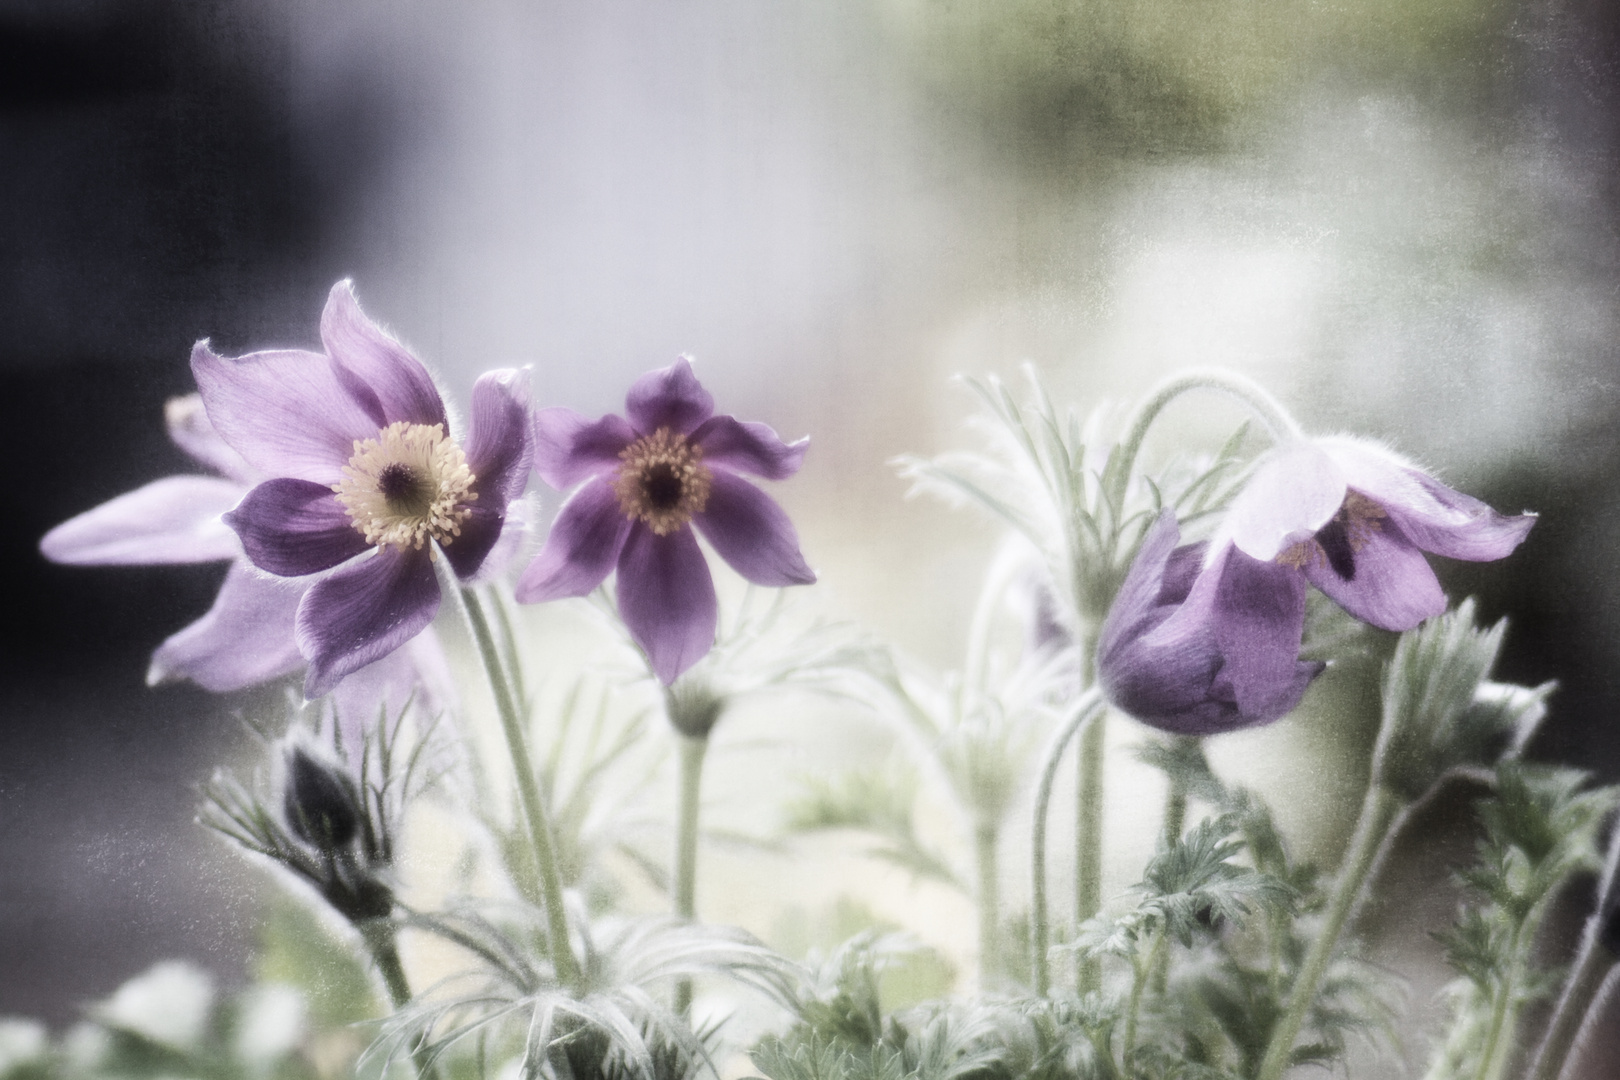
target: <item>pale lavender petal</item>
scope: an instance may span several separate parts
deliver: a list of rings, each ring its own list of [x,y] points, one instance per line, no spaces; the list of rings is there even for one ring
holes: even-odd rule
[[[375,556],[320,579],[311,587],[299,607],[294,632],[300,650],[309,661],[304,694],[311,699],[327,694],[347,675],[378,660],[405,644],[430,624],[440,604],[440,588],[427,549],[403,551],[385,546]]]
[[[195,393],[169,399],[165,406],[166,425],[172,441],[193,459],[222,475],[247,487],[267,478],[252,467],[218,435],[209,420],[200,394]]]
[[[1350,486],[1381,506],[1413,544],[1425,551],[1452,558],[1474,561],[1491,561],[1505,557],[1523,541],[1537,518],[1532,514],[1509,516],[1497,513],[1485,503],[1454,490],[1377,444],[1347,437],[1331,437],[1318,441],[1340,467]]]
[[[284,577],[296,577],[327,570],[365,551],[370,546],[329,487],[299,479],[277,478],[256,486],[224,520],[237,533],[247,557],[262,570]]]
[[[588,482],[565,503],[553,524],[543,549],[521,576],[514,592],[519,602],[530,603],[586,595],[598,586],[618,563],[633,523],[620,508],[614,485],[601,479]]]
[[[552,407],[536,411],[534,415],[534,470],[546,483],[560,490],[565,490],[584,480],[617,468],[620,464],[620,453],[638,437],[635,431],[622,417],[608,415],[594,421],[568,408]]]
[[[209,562],[236,558],[241,553],[236,537],[220,517],[242,498],[243,486],[222,478],[173,475],[124,494],[56,526],[40,540],[40,551],[54,562],[78,565],[137,565]]]
[[[1235,547],[1227,553],[1211,613],[1223,664],[1211,687],[1215,697],[1231,697],[1246,724],[1269,723],[1295,708],[1310,682],[1324,667],[1297,659],[1304,631],[1306,582],[1297,569],[1251,558]]]
[[[717,626],[717,599],[710,573],[692,530],[681,529],[662,538],[640,523],[632,529],[620,557],[617,577],[619,611],[632,635],[644,651],[656,676],[666,686],[710,651],[713,645]]]
[[[718,553],[744,578],[758,585],[778,587],[813,583],[817,578],[803,560],[796,531],[786,513],[770,498],[747,481],[718,468],[712,472],[710,491],[705,509],[692,520]]]
[[[374,728],[381,715],[392,721],[407,704],[418,706],[430,716],[447,708],[456,698],[452,677],[437,636],[431,626],[402,647],[345,677],[331,693],[330,697],[345,746],[351,754],[358,751],[366,734]]]
[[[1292,543],[1309,537],[1333,517],[1345,500],[1345,481],[1330,455],[1308,442],[1300,440],[1272,449],[1260,462],[1251,478],[1234,500],[1212,543],[1212,551],[1220,551],[1228,540],[1254,559],[1270,561]]]
[[[684,435],[691,433],[713,414],[713,398],[700,384],[692,371],[689,359],[682,355],[672,366],[648,373],[636,381],[627,394],[626,403],[628,417],[637,431],[644,435],[652,434],[661,428],[668,428],[674,433]]]
[[[808,437],[791,444],[784,443],[774,430],[764,423],[739,421],[729,415],[712,416],[693,431],[690,440],[702,449],[705,464],[731,469],[773,480],[786,479],[798,471],[808,447]]]
[[[305,589],[302,584],[264,577],[242,561],[230,566],[214,604],[203,617],[166,640],[154,653],[147,678],[150,685],[188,679],[217,694],[241,689],[294,673],[305,665],[294,639],[294,617]]]
[[[195,345],[190,363],[211,423],[220,436],[254,468],[267,476],[290,476],[328,485],[341,481],[341,469],[353,455],[355,441],[377,437],[378,426],[339,382],[325,356],[302,351],[266,351],[231,359],[215,355],[204,341]]]
[[[379,429],[398,421],[429,425],[448,425],[442,399],[424,365],[389,334],[363,314],[354,296],[351,281],[343,280],[333,286],[321,318],[321,336],[336,377]]]
[[[1434,573],[1421,552],[1402,535],[1400,527],[1388,518],[1361,532],[1348,564],[1348,578],[1318,551],[1303,567],[1310,582],[1356,618],[1386,630],[1401,631],[1410,630],[1426,619],[1443,613],[1448,603]]]
[[[502,509],[528,487],[531,437],[529,425],[529,372],[508,370],[486,371],[472,386],[472,430],[467,439],[467,466],[471,471],[480,506]]]

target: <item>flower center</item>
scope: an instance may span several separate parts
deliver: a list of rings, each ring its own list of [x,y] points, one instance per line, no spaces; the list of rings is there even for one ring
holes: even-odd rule
[[[1310,539],[1293,544],[1277,556],[1278,563],[1300,569],[1324,563],[1345,581],[1353,581],[1356,573],[1355,554],[1365,547],[1373,533],[1380,531],[1387,512],[1382,506],[1356,491],[1349,490],[1339,512]]]
[[[711,487],[711,473],[701,462],[702,448],[688,443],[684,436],[672,433],[668,428],[660,428],[652,435],[639,438],[619,454],[621,461],[615,486],[621,509],[627,517],[644,522],[656,535],[665,536],[681,528],[705,507]]]
[[[447,547],[458,534],[478,494],[471,490],[474,479],[461,448],[444,433],[443,426],[397,422],[379,432],[377,439],[355,440],[353,456],[342,471],[344,479],[332,487],[356,529],[371,543],[419,550],[430,540]]]

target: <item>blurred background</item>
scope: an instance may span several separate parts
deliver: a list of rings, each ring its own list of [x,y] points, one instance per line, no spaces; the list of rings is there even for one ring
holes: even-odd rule
[[[1447,586],[1514,620],[1502,676],[1562,686],[1534,754],[1620,776],[1620,355],[1620,10],[1602,0],[904,0],[649,2],[316,0],[0,0],[0,413],[21,457],[5,544],[0,699],[0,1011],[61,1021],[161,956],[184,955],[228,976],[241,970],[258,918],[239,859],[191,823],[196,784],[243,743],[233,700],[142,683],[150,650],[209,606],[221,569],[63,568],[42,561],[36,540],[55,523],[154,477],[191,468],[163,435],[163,400],[191,389],[186,355],[200,336],[228,354],[270,345],[315,346],[318,311],[333,280],[352,275],[362,301],[463,394],[483,369],[532,363],[536,400],[596,413],[616,408],[631,377],[689,351],[723,409],[815,440],[802,475],[774,492],[798,521],[823,606],[940,665],[954,658],[994,532],[972,516],[904,499],[888,458],[964,445],[970,398],[948,377],[1038,365],[1058,396],[1081,407],[1133,395],[1184,364],[1230,364],[1263,380],[1313,428],[1381,436],[1503,510],[1537,509],[1543,520],[1509,563],[1443,567]],[[1171,416],[1200,439],[1241,417],[1204,401]],[[1354,788],[1325,758],[1295,788]]]

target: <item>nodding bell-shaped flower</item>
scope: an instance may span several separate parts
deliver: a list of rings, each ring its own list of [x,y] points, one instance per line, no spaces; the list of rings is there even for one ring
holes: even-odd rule
[[[1097,658],[1098,681],[1114,705],[1150,726],[1178,734],[1208,735],[1271,722],[1292,711],[1324,664],[1297,659],[1304,628],[1306,582],[1294,567],[1259,561],[1228,544],[1209,561],[1207,543],[1178,546],[1179,531],[1173,512],[1166,509],[1151,527],[1100,630]]]

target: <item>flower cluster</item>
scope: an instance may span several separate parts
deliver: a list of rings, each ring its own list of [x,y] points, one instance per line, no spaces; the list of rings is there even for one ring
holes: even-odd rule
[[[387,690],[399,701],[418,680],[433,685],[443,664],[426,630],[440,607],[439,552],[459,581],[470,584],[505,564],[521,539],[521,515],[515,512],[533,466],[559,489],[589,480],[566,504],[543,551],[522,578],[520,599],[530,602],[587,594],[618,566],[620,610],[659,679],[668,684],[712,647],[716,625],[715,591],[691,524],[745,577],[756,583],[781,586],[813,582],[785,513],[737,473],[782,479],[797,471],[807,443],[785,444],[768,427],[717,414],[685,358],[636,382],[627,398],[628,421],[610,416],[592,424],[567,409],[530,410],[522,371],[489,371],[472,388],[470,431],[459,441],[438,388],[421,362],[362,312],[347,281],[333,286],[319,325],[324,351],[270,350],[228,359],[199,341],[190,359],[199,394],[169,403],[169,432],[181,449],[220,475],[167,477],[62,524],[41,541],[42,552],[54,561],[83,564],[232,562],[214,609],[165,643],[153,658],[151,681],[188,677],[211,690],[229,691],[305,670],[304,693],[315,699],[343,685],[359,689],[352,713],[366,712]]]
[[[1352,615],[1383,630],[1405,631],[1446,610],[1446,599],[1423,553],[1475,561],[1499,560],[1519,546],[1535,522],[1533,513],[1507,517],[1445,485],[1401,457],[1369,441],[1336,437],[1287,442],[1262,459],[1209,542],[1177,547],[1179,532],[1173,512],[1165,511],[1149,531],[1101,630],[1097,655],[1099,681],[1116,705],[1145,723],[1179,734],[1209,734],[1271,722],[1292,710],[1325,664],[1298,659],[1305,625],[1307,585],[1313,585]]]

